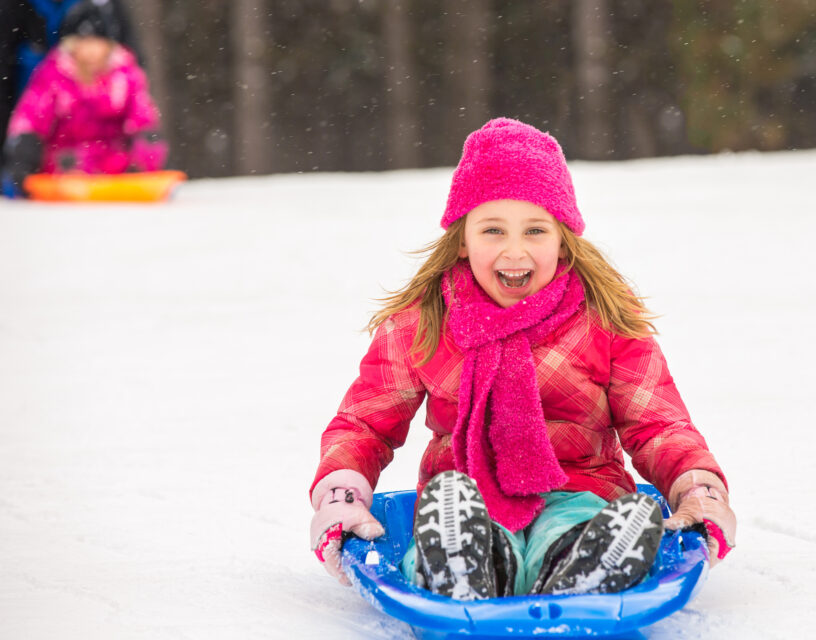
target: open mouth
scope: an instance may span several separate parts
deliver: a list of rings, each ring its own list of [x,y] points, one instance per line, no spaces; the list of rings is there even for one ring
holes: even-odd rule
[[[509,288],[521,288],[528,284],[532,274],[532,270],[499,270],[496,272],[500,282],[505,286]]]

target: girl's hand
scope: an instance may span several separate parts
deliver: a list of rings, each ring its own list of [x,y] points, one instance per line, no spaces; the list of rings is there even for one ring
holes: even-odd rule
[[[312,494],[312,504],[316,511],[311,521],[310,536],[312,549],[329,574],[338,579],[341,584],[350,586],[350,582],[342,570],[341,563],[341,552],[344,533],[354,534],[368,541],[385,534],[384,528],[371,514],[369,510],[373,499],[373,491],[367,479],[356,471],[345,469],[332,472],[321,480],[315,487]]]
[[[736,517],[729,505],[728,492],[720,478],[712,472],[694,469],[681,474],[672,485],[669,495],[669,505],[672,510],[672,516],[664,522],[667,529],[680,529],[699,523],[706,525],[707,541],[710,553],[710,563],[712,567],[725,557],[735,545]]]

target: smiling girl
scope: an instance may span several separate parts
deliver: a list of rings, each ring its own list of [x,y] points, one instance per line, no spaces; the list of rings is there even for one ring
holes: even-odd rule
[[[637,583],[650,571],[663,530],[699,524],[707,529],[712,564],[733,548],[736,520],[730,508],[724,475],[688,415],[653,336],[652,318],[624,279],[582,235],[584,227],[563,153],[553,137],[516,120],[496,119],[469,136],[454,175],[442,224],[445,234],[428,248],[429,256],[406,287],[392,295],[369,323],[375,338],[337,414],[323,433],[320,462],[312,487],[311,545],[330,574],[347,584],[339,563],[343,532],[371,539],[384,531],[368,510],[379,474],[405,440],[411,420],[424,399],[431,438],[420,465],[414,539],[401,564],[406,576],[434,592],[464,600],[528,593],[617,592]],[[667,498],[675,515],[664,523],[656,502],[639,493],[624,465],[623,452],[630,453],[635,469]]]

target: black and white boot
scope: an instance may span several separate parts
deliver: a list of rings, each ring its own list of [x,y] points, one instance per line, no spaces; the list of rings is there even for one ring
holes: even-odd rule
[[[474,481],[464,474],[454,471],[446,471],[435,476],[424,489],[419,499],[414,528],[417,553],[417,574],[420,584],[434,593],[460,600],[474,600],[495,597],[496,591],[492,551],[491,524],[483,499]]]
[[[593,519],[588,522],[568,553],[560,560],[540,589],[541,594],[613,593],[622,591],[636,584],[647,575],[655,559],[663,532],[663,519],[658,503],[644,494],[633,493],[618,498],[602,509]]]
[[[505,597],[515,595],[515,580],[518,573],[518,562],[513,550],[511,542],[504,530],[496,522],[491,522],[492,528],[492,558],[494,565],[494,572],[497,597]]]

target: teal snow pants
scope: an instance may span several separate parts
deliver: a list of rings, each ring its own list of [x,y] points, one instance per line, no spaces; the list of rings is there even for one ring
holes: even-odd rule
[[[553,491],[542,495],[546,501],[546,507],[533,523],[524,529],[514,533],[497,524],[507,535],[517,562],[518,569],[514,585],[514,594],[523,595],[529,592],[537,578],[547,550],[559,537],[577,525],[592,519],[608,502],[590,492],[573,492]],[[401,563],[401,571],[406,578],[415,583],[416,548],[413,539]]]

